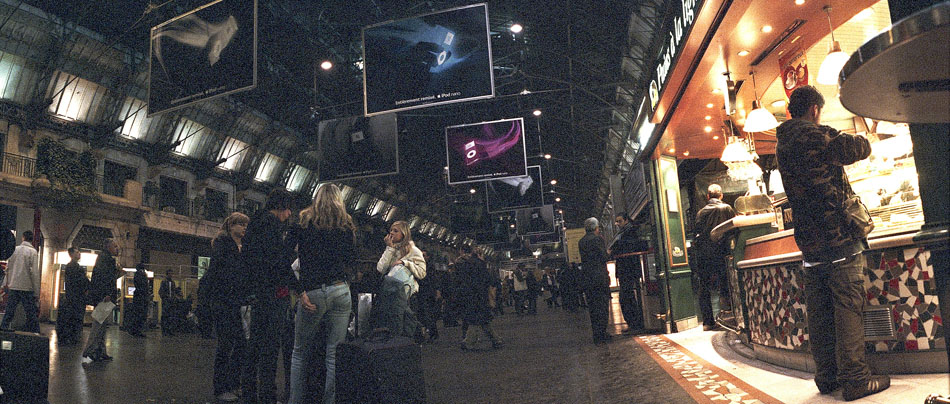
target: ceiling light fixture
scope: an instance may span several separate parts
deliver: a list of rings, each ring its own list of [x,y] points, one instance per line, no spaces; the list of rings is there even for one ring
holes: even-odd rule
[[[742,50],[738,52],[738,56],[743,57],[748,55],[751,53],[747,50]]]
[[[561,198],[560,197],[556,197],[555,200],[555,202],[561,202]]]
[[[320,64],[321,69],[325,70],[325,71],[329,70],[333,68],[333,63],[327,59]]]
[[[718,140],[719,138],[719,136],[718,135],[714,135],[713,138],[714,140]]]
[[[826,5],[823,9],[826,14],[828,20],[831,33],[831,41],[829,53],[821,64],[818,73],[816,81],[820,84],[831,85],[837,84],[839,74],[844,65],[848,61],[849,56],[841,50],[840,43],[834,39],[834,31],[830,17],[830,12],[832,8]]]
[[[775,117],[770,112],[760,105],[757,95],[754,71],[752,71],[753,89],[754,94],[753,109],[746,118],[743,130],[747,132],[761,132],[775,128],[779,125]]]
[[[689,156],[690,152],[689,154],[689,151],[684,151],[683,154],[683,156]]]
[[[766,33],[768,33],[772,32],[773,28],[773,27],[769,25],[765,25],[761,28],[761,32]]]
[[[551,185],[555,185],[557,184],[557,180],[556,179],[552,179],[550,182]]]
[[[708,115],[703,118],[707,121],[711,120],[711,116]]]
[[[544,159],[548,159],[548,160],[552,158],[552,155],[550,154],[545,154],[543,155]]]
[[[518,23],[514,23],[509,28],[512,33],[517,34],[522,32],[523,31],[523,27],[522,25]]]
[[[670,154],[674,154],[676,150],[674,149],[676,148],[672,148],[668,149],[668,151]]]
[[[475,194],[477,192],[475,188],[472,188],[469,190],[470,194]]]
[[[786,105],[786,101],[781,99],[779,100],[773,101],[770,105],[775,108],[780,108],[785,106]]]
[[[539,109],[537,109],[532,112],[533,117],[534,116],[537,117],[541,115],[542,113],[543,112]]]
[[[712,131],[712,127],[710,126],[706,126],[705,125],[704,130],[706,133],[710,133]]]
[[[795,4],[797,5],[801,5],[805,3],[805,0],[795,0]]]
[[[713,108],[714,104],[713,103],[709,103],[705,106],[708,108]]]

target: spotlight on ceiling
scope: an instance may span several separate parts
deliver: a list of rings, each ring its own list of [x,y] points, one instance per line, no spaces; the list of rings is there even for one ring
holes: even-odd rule
[[[518,23],[514,23],[509,28],[512,33],[517,34],[522,32],[523,31],[523,27],[522,25]]]
[[[470,194],[474,194],[476,193],[476,189],[474,188],[472,188],[469,190]]]
[[[561,198],[560,197],[556,197],[555,200],[555,202],[561,202]]]
[[[534,116],[537,117],[541,115],[542,113],[540,109],[537,109],[532,112],[533,117]]]
[[[557,180],[556,179],[552,179],[550,182],[551,185],[555,185],[557,184]]]
[[[543,155],[544,159],[548,159],[548,160],[552,158],[552,155],[550,154],[545,154]]]

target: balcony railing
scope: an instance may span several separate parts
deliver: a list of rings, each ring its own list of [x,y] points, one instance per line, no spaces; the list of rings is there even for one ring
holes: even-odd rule
[[[4,174],[5,173],[28,178],[33,178],[35,173],[36,159],[11,153],[2,153],[2,162],[0,162],[0,168]]]

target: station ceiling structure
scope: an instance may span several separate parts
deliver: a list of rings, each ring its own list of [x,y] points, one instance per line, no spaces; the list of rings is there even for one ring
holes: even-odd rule
[[[585,217],[602,215],[609,196],[608,177],[629,168],[639,147],[630,132],[664,39],[660,36],[672,23],[670,0],[587,1],[565,0],[504,0],[488,2],[496,94],[495,98],[399,112],[400,140],[400,173],[396,175],[348,181],[344,183],[447,227],[456,202],[486,197],[479,185],[448,186],[445,180],[444,126],[516,117],[525,117],[528,163],[541,165],[545,179],[545,203],[555,203],[569,227],[579,226]],[[470,4],[462,1],[296,0],[258,0],[258,86],[254,90],[227,96],[228,109],[202,110],[222,122],[242,120],[224,127],[248,131],[248,135],[279,137],[259,144],[282,153],[303,153],[294,160],[316,166],[316,126],[322,120],[362,114],[361,28],[372,24]],[[148,28],[205,4],[207,0],[26,0],[29,5],[49,13],[64,32],[82,26],[102,36],[104,41],[148,55]],[[250,125],[239,111],[253,110],[261,122]],[[174,137],[158,136],[153,143],[171,145]],[[329,71],[318,67],[325,60],[335,64]],[[515,22],[525,28],[518,34],[509,29]],[[547,184],[548,179],[557,179],[557,185]],[[141,64],[132,74],[141,74]]]

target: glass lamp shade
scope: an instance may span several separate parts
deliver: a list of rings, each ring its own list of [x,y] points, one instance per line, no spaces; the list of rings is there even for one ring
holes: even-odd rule
[[[823,61],[819,69],[817,77],[818,84],[833,85],[838,83],[838,77],[842,68],[847,63],[849,56],[841,50],[838,41],[834,41],[831,51]]]
[[[726,146],[721,157],[721,161],[726,162],[741,162],[752,161],[754,157],[749,152],[745,144],[740,141],[730,141]]]
[[[744,132],[761,132],[776,128],[779,124],[775,117],[767,110],[759,104],[757,100],[753,104],[754,109],[749,114],[746,118],[745,124],[743,128]]]

